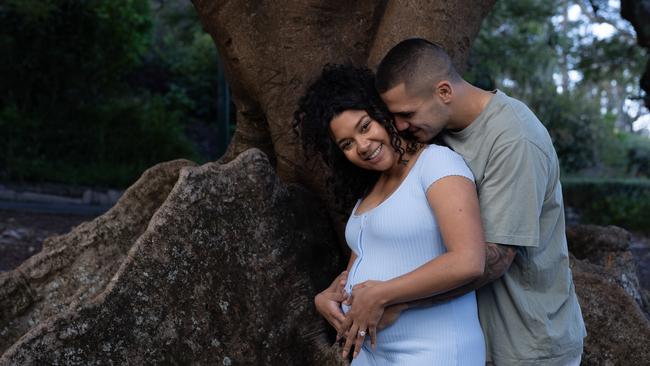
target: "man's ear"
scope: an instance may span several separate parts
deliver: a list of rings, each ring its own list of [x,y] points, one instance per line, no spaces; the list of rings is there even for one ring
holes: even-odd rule
[[[442,102],[446,104],[450,103],[452,98],[453,90],[452,86],[450,82],[446,80],[442,80],[436,84],[435,90],[435,94],[440,98]]]

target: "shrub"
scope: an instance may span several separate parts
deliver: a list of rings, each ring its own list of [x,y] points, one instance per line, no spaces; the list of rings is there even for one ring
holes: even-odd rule
[[[196,104],[189,98],[201,95],[202,89],[193,94],[178,88],[156,94],[154,90],[130,85],[130,77],[142,64],[143,57],[150,53],[152,42],[152,17],[149,0],[80,1],[76,0],[9,0],[0,4],[0,79],[3,83],[0,93],[0,180],[23,181],[43,181],[90,185],[127,186],[152,164],[178,158],[196,159],[197,155],[185,135],[187,116],[204,105],[217,104],[212,100],[201,100]],[[210,39],[204,37],[187,47],[190,51],[201,46],[197,64],[208,65]],[[197,68],[180,68],[199,81],[208,73],[214,80],[213,73]],[[193,26],[200,30],[197,20]]]
[[[580,217],[580,222],[603,225],[616,225],[632,230],[650,232],[650,180],[638,179],[601,179],[579,178],[570,178],[562,180],[565,204],[576,209]]]
[[[627,134],[624,139],[624,146],[626,153],[627,162],[626,171],[630,176],[650,178],[650,138],[640,135]]]
[[[180,158],[197,159],[190,142],[185,138],[179,121],[180,113],[166,108],[163,98],[159,96],[142,95],[142,98],[126,98],[109,100],[102,106],[91,106],[77,110],[69,119],[63,118],[40,119],[38,114],[22,114],[10,107],[0,111],[0,178],[9,176],[12,180],[35,181],[125,187],[132,183],[145,169],[159,162]]]

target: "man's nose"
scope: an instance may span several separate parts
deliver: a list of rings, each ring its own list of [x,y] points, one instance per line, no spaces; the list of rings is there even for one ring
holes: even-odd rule
[[[402,118],[396,118],[395,121],[395,125],[398,131],[403,131],[407,129],[408,129],[409,125],[410,125],[408,121]]]

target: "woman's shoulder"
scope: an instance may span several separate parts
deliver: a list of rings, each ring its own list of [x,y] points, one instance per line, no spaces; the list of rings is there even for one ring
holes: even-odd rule
[[[434,144],[426,145],[422,153],[419,170],[420,175],[427,188],[433,181],[446,176],[455,175],[463,176],[473,181],[474,177],[471,171],[463,159],[461,155],[452,150],[448,147]]]
[[[447,160],[452,163],[464,162],[462,156],[448,147],[446,146],[434,144],[427,144],[424,148],[422,157],[428,160],[432,159],[439,160]]]

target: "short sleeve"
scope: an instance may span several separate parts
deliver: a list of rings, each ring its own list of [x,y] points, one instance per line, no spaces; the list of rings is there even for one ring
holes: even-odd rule
[[[462,176],[474,182],[474,177],[471,171],[461,156],[447,147],[434,145],[430,145],[426,150],[422,152],[423,156],[419,157],[424,160],[420,166],[420,180],[423,190],[426,192],[431,185],[441,178],[448,176]]]
[[[538,247],[540,238],[540,217],[549,176],[547,156],[532,142],[522,139],[496,148],[489,157],[485,172],[485,176],[478,189],[481,212],[487,242],[510,245]]]

